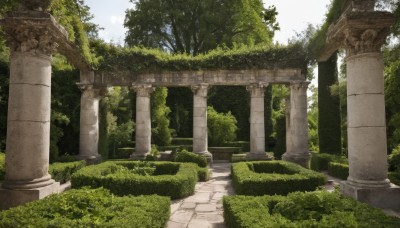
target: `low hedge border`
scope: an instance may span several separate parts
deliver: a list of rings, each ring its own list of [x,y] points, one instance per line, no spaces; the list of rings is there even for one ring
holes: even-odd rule
[[[176,162],[180,162],[184,163],[189,162],[197,164],[198,166],[203,168],[206,167],[207,167],[207,162],[206,158],[200,155],[196,154],[192,152],[189,152],[185,150],[184,150],[177,152],[174,157],[174,161]]]
[[[306,169],[296,164],[283,161],[261,161],[259,162],[241,162],[232,164],[232,180],[234,188],[237,194],[248,195],[266,195],[264,194],[272,195],[276,194],[281,195],[285,195],[291,192],[298,191],[312,191],[326,182],[326,178],[324,175],[311,170]]]
[[[315,171],[327,171],[329,162],[346,163],[347,161],[348,160],[344,157],[330,154],[322,153],[312,153],[310,164],[310,168]]]
[[[166,226],[170,213],[170,201],[168,197],[156,196],[157,195],[135,197],[129,196],[121,197],[117,197],[111,194],[108,190],[102,189],[82,189],[80,190],[72,190],[59,195],[53,195],[42,200],[33,202],[4,211],[0,212],[0,227],[100,227],[132,227],[139,228],[146,227],[150,228],[157,227],[161,228]]]
[[[343,163],[331,162],[328,165],[328,174],[332,176],[340,179],[345,180],[348,178],[349,174],[349,166],[347,163]]]
[[[400,227],[400,219],[386,215],[380,210],[346,197],[337,192],[330,193],[325,191],[312,192],[302,193],[298,192],[289,194],[287,197],[279,196],[227,196],[223,197],[224,215],[225,222],[229,228],[254,228],[277,227],[387,227],[391,228]]]
[[[66,182],[70,180],[72,175],[73,174],[86,165],[86,161],[75,161],[77,162],[58,163],[54,163],[49,165],[49,172],[54,180],[55,180],[61,183],[61,184]]]
[[[198,179],[197,168],[196,164],[165,162],[148,162],[150,165],[155,167],[155,171],[154,176],[144,176],[135,174],[117,173],[122,168],[132,169],[138,167],[141,162],[135,161],[109,161],[93,166],[87,166],[80,170],[71,177],[72,188],[80,188],[84,186],[89,186],[93,188],[103,187],[110,190],[114,194],[121,196],[128,195],[147,195],[156,194],[164,196],[169,196],[173,199],[185,197],[193,194],[195,189],[195,185]]]

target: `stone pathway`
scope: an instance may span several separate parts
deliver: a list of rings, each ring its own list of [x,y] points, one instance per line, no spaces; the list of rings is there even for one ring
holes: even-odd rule
[[[195,194],[187,198],[173,201],[171,207],[171,216],[167,226],[169,228],[225,228],[223,216],[223,210],[222,199],[224,195],[233,195],[234,191],[231,183],[230,174],[230,163],[214,163],[212,169],[212,177],[210,181],[197,183],[196,186]]]

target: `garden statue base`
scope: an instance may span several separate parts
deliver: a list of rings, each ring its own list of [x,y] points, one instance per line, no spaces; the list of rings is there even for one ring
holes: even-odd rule
[[[261,161],[268,160],[273,160],[273,158],[265,153],[248,153],[246,156],[246,160],[249,161],[256,161],[263,160]]]
[[[44,187],[31,189],[12,189],[0,188],[0,210],[6,210],[10,208],[14,207],[33,201],[37,200],[42,199],[50,195],[59,193],[60,184],[59,182],[55,182],[50,185]]]
[[[382,209],[386,209],[399,210],[400,208],[400,187],[392,184],[388,187],[381,188],[365,187],[361,187],[353,185],[347,181],[343,181],[341,184],[341,192],[345,195],[362,202],[367,203],[371,205]]]
[[[306,168],[310,168],[310,165],[311,153],[309,152],[301,154],[298,154],[290,153],[287,152],[282,155],[282,160],[283,160],[295,163],[302,166],[302,167]]]

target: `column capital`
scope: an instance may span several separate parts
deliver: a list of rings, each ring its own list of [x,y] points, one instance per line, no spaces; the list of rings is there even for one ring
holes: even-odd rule
[[[137,85],[132,85],[132,89],[137,93],[137,96],[142,97],[150,97],[151,93],[155,91],[155,88],[150,84],[135,84]]]
[[[106,88],[99,88],[95,86],[92,84],[76,83],[76,84],[81,91],[83,93],[88,92],[92,92],[94,97],[98,97],[104,95]]]
[[[290,85],[291,85],[291,89],[293,89],[298,90],[303,89],[307,90],[308,89],[308,85],[311,83],[307,81],[292,81]]]
[[[264,97],[264,88],[269,86],[267,85],[269,84],[259,83],[254,83],[246,86],[246,90],[250,92],[251,97]]]
[[[207,97],[205,96],[207,96],[208,90],[210,87],[210,85],[206,83],[202,83],[198,85],[195,85],[191,86],[192,92],[193,90],[194,95],[199,96]]]
[[[330,26],[327,33],[327,43],[334,44],[345,48],[347,52],[347,56],[357,55],[358,54],[380,52],[380,48],[385,42],[387,37],[390,32],[390,27],[394,22],[394,17],[392,13],[384,12],[370,11],[370,6],[367,4],[360,4],[358,8],[354,8],[341,17],[337,23]],[[358,1],[354,2],[356,7]]]

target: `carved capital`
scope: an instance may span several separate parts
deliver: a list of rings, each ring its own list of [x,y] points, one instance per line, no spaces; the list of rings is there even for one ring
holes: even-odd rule
[[[77,83],[78,88],[81,90],[83,96],[87,95],[85,96],[91,95],[93,97],[98,97],[102,95],[102,89],[98,88],[91,84],[85,84]]]
[[[209,84],[205,83],[203,83],[201,84],[192,86],[191,88],[195,96],[201,96],[206,97],[208,93],[208,89],[210,88]]]
[[[132,89],[136,92],[137,96],[142,97],[150,97],[151,93],[154,92],[155,88],[150,84],[143,84],[139,85],[134,85],[133,84]]]
[[[343,41],[343,45],[346,49],[348,56],[365,53],[380,52],[380,48],[385,42],[387,34],[386,32],[379,29],[370,29],[360,30],[352,29],[348,29],[344,31],[345,37]]]
[[[264,84],[260,83],[256,84],[255,82],[255,84],[251,84],[246,86],[246,90],[250,92],[251,97],[264,97],[264,88],[268,86],[268,84]]]
[[[303,81],[295,81],[291,82],[291,90],[302,90],[307,91],[308,87],[308,86],[310,83],[311,82]]]

